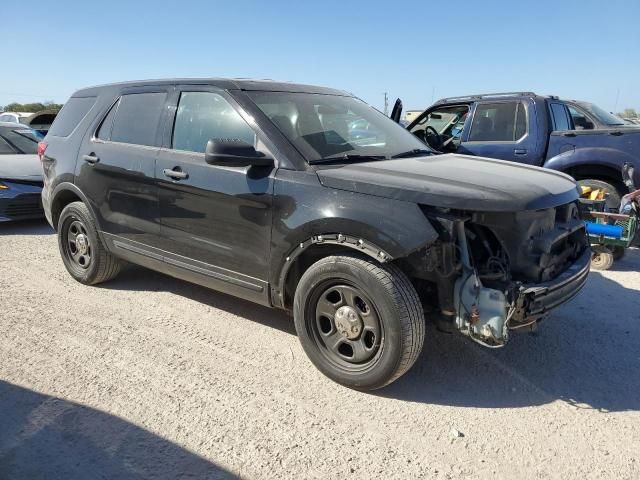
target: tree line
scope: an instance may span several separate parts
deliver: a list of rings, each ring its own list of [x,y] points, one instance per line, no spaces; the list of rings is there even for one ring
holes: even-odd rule
[[[622,118],[639,118],[640,116],[637,111],[633,108],[625,108],[624,110],[616,114],[618,116]]]
[[[24,104],[16,102],[13,102],[4,106],[0,106],[0,112],[4,111],[7,112],[26,112],[33,113],[44,110],[54,110],[59,111],[63,105],[52,102],[48,102],[40,103],[42,102],[26,103]]]

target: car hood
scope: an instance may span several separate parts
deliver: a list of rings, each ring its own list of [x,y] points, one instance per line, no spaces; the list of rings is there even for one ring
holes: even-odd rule
[[[0,155],[0,179],[30,181],[43,181],[43,172],[39,157],[35,154],[12,154],[10,155]]]
[[[438,207],[477,211],[501,211],[508,212],[551,208],[571,202],[579,198],[574,180],[567,175],[551,170],[499,160],[455,154],[376,161],[333,167],[319,168],[317,172],[322,184],[328,187]]]

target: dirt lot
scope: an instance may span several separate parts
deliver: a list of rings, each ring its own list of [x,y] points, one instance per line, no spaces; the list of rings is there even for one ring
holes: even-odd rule
[[[303,354],[288,316],[142,269],[135,269],[102,287],[86,287],[74,282],[64,269],[57,250],[56,238],[47,226],[39,222],[0,226],[0,479],[181,478],[420,478],[640,478],[640,250],[632,251],[612,272],[591,274],[586,291],[542,325],[538,333],[516,335],[504,350],[486,350],[458,336],[439,334],[430,327],[423,355],[411,372],[390,387],[374,394],[357,393],[332,383],[317,372]],[[452,428],[465,436],[453,438]]]

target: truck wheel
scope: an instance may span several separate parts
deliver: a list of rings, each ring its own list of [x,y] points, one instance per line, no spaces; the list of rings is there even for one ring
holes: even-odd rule
[[[84,203],[78,201],[69,204],[62,210],[58,223],[58,244],[64,265],[73,278],[83,284],[92,285],[110,280],[117,276],[122,266],[122,262],[107,251],[100,239],[92,217],[88,209]]]
[[[304,350],[312,362],[323,374],[342,385],[361,390],[374,390],[385,386],[403,375],[416,361],[422,350],[425,332],[425,319],[418,294],[406,275],[395,265],[383,265],[354,256],[340,255],[323,258],[311,266],[303,275],[295,292],[294,307],[294,317],[296,330]]]
[[[596,245],[592,247],[591,268],[595,270],[608,270],[613,265],[614,261],[614,256],[612,252],[607,247],[600,245]]]
[[[626,193],[621,185],[616,185],[605,181],[594,179],[582,179],[577,181],[578,185],[589,187],[593,189],[605,189],[609,194],[606,200],[606,205],[609,211],[618,212],[622,196]]]

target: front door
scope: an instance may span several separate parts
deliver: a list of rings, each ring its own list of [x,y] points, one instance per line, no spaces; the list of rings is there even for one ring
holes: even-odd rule
[[[253,128],[245,121],[237,104],[223,91],[208,87],[193,87],[177,88],[174,101],[175,115],[170,134],[166,134],[167,143],[158,156],[155,174],[158,182],[161,220],[161,232],[166,244],[164,249],[169,255],[164,260],[213,279],[213,287],[246,297],[266,295],[268,276],[272,194],[275,169],[271,167],[224,167],[205,163],[204,153],[208,140],[215,138],[230,138],[243,140],[255,146],[257,150],[266,150]],[[248,292],[236,292],[233,287]]]

